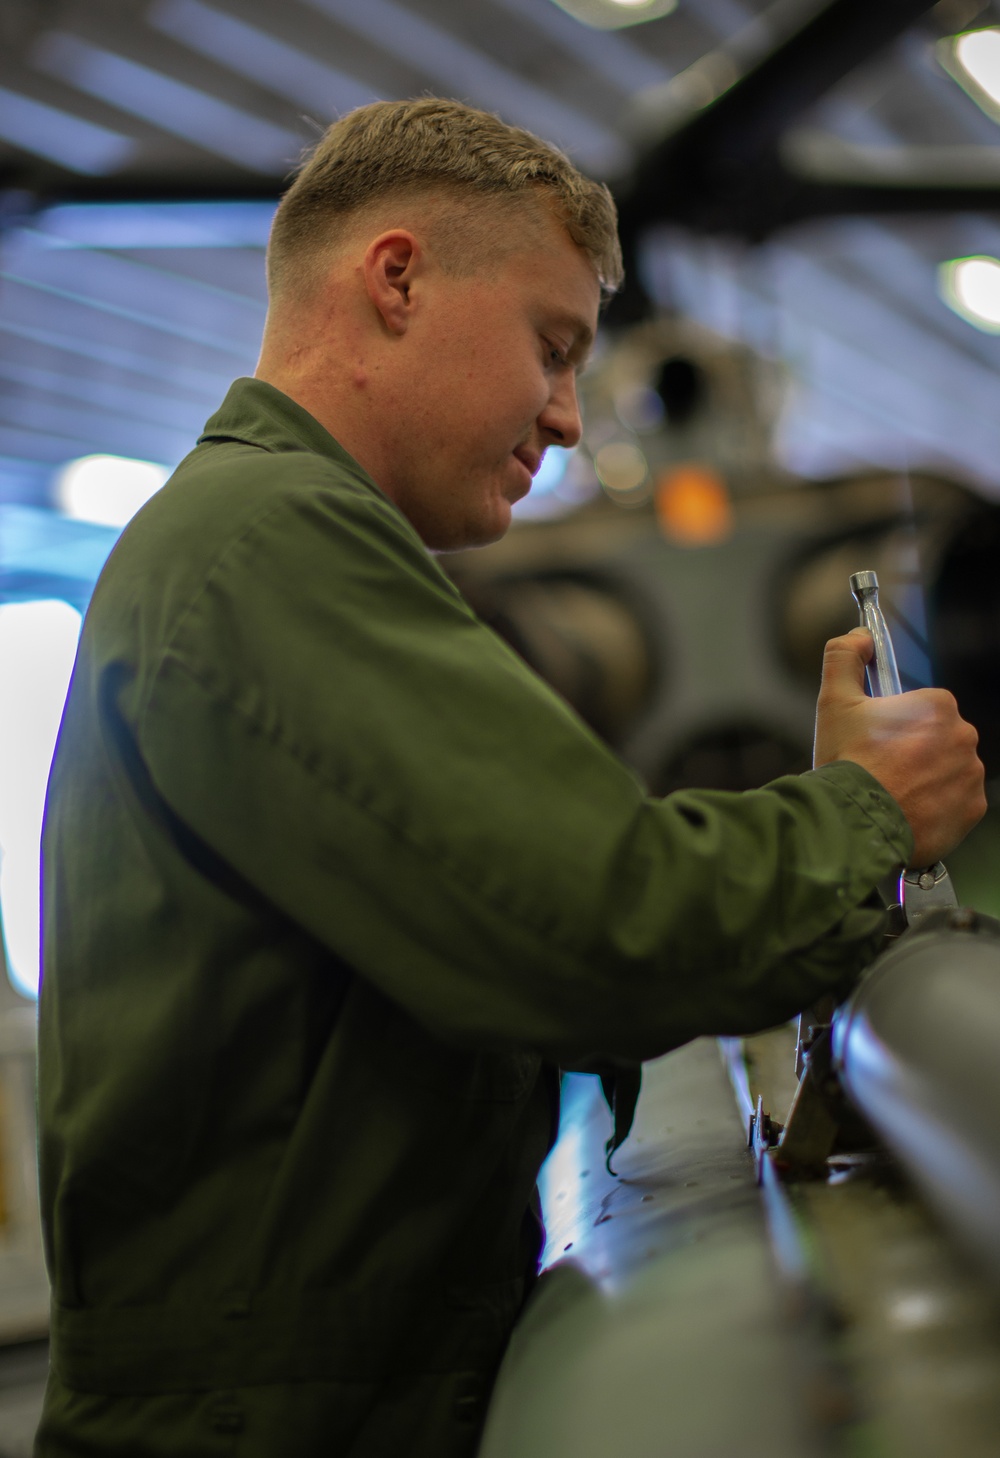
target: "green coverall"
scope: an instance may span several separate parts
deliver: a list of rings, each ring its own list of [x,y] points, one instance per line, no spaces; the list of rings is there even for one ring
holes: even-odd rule
[[[46,1457],[465,1458],[473,1451],[492,1377],[538,1258],[535,1177],[554,1133],[558,1066],[648,1059],[705,1032],[734,1033],[777,1023],[829,990],[843,994],[873,951],[882,918],[867,902],[878,879],[909,856],[913,842],[898,807],[865,771],[845,762],[749,793],[685,792],[658,801],[472,612],[394,505],[310,415],[266,383],[240,380],[172,480],[137,516],[112,552],[87,616],[51,778],[45,834],[45,969],[40,1011],[41,1181],[53,1295],[51,1376],[36,1453]]]

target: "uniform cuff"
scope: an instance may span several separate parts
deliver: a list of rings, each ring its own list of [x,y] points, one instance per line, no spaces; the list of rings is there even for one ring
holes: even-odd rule
[[[894,851],[901,866],[908,865],[914,850],[914,838],[908,823],[897,802],[878,780],[860,765],[847,760],[834,762],[808,772],[827,781],[868,819]]]

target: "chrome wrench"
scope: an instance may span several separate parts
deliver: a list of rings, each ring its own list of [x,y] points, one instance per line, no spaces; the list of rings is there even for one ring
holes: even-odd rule
[[[873,639],[874,651],[866,670],[870,695],[876,698],[902,693],[895,654],[884,616],[879,606],[877,574],[873,571],[863,571],[850,575],[850,587],[859,607],[861,625],[869,631]],[[911,927],[930,911],[958,907],[958,901],[949,875],[943,863],[939,861],[930,867],[904,869],[899,879],[899,901],[906,924]]]

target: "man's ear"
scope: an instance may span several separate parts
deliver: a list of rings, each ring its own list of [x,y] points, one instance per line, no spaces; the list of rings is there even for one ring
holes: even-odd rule
[[[363,269],[366,289],[370,300],[390,332],[401,335],[406,331],[412,316],[411,287],[422,263],[422,252],[419,242],[412,233],[402,229],[394,229],[380,235],[369,244],[364,254]]]

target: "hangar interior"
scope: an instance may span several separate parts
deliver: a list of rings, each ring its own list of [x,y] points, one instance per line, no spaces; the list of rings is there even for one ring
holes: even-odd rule
[[[0,1019],[0,1456],[28,1453],[43,1373],[47,1299],[33,1167],[33,1001],[38,975],[38,840],[45,780],[80,623],[95,580],[122,527],[187,452],[233,378],[253,371],[266,305],[262,256],[275,203],[298,158],[336,115],[377,98],[454,94],[554,141],[614,191],[629,271],[582,381],[585,439],[572,454],[553,450],[505,541],[446,563],[470,603],[659,794],[691,786],[745,791],[808,766],[822,642],[857,621],[849,574],[877,570],[904,688],[943,684],[978,728],[992,794],[1000,778],[1000,414],[995,407],[1000,331],[1000,5],[963,0],[285,0],[2,0],[0,30],[0,899],[7,970]],[[871,991],[846,1013],[825,1008],[752,1041],[694,1045],[648,1070],[635,1134],[605,1173],[606,1114],[593,1078],[566,1081],[562,1135],[544,1174],[553,1282],[509,1354],[484,1442],[484,1458],[593,1453],[671,1453],[984,1455],[1000,1452],[1000,1333],[997,1322],[1000,1139],[990,1046],[1000,913],[1000,807],[948,862],[967,921],[927,923],[925,954],[964,988],[963,1012],[912,1010],[912,943],[892,947]],[[833,1067],[837,1095],[808,1093]],[[793,1123],[807,1152],[790,1153]]]

